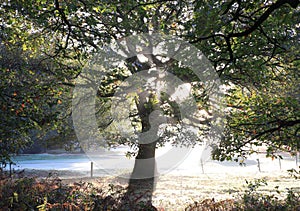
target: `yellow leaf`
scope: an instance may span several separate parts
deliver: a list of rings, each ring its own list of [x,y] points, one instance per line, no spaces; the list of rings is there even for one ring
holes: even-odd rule
[[[23,52],[24,51],[26,51],[28,49],[25,43],[22,45]]]

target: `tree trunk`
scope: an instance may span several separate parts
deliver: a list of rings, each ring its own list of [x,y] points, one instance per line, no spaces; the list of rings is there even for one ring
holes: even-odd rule
[[[122,206],[123,209],[143,210],[141,204],[145,210],[156,210],[156,208],[152,206],[152,196],[155,189],[156,182],[155,177],[156,172],[155,151],[155,147],[156,143],[149,144],[140,144],[138,154],[136,158],[134,168],[130,178],[129,183],[126,194],[124,196]]]
[[[148,144],[140,144],[138,153],[136,157],[135,163],[131,178],[139,179],[146,178],[151,178],[155,176],[156,165],[155,162],[155,152],[156,142]]]
[[[154,141],[149,143],[144,144],[140,143],[138,153],[136,157],[134,167],[130,178],[129,183],[126,194],[124,196],[122,205],[122,209],[129,210],[156,210],[156,208],[152,206],[152,195],[155,188],[156,165],[155,158],[155,152],[157,140],[152,140]],[[143,92],[139,94],[139,99],[137,103],[137,106],[141,120],[142,128],[142,133],[150,130],[151,126],[149,120],[149,116],[152,111],[154,111],[157,106],[150,105],[147,99],[148,95],[148,92]],[[139,206],[144,205],[143,209]]]

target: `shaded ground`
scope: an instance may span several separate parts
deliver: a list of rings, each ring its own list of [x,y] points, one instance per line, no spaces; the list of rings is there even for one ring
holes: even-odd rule
[[[156,188],[153,194],[153,204],[157,207],[163,207],[167,210],[183,210],[188,204],[205,199],[210,199],[214,198],[216,200],[232,198],[238,194],[242,194],[246,187],[245,180],[252,181],[255,179],[266,179],[268,186],[261,187],[259,190],[266,193],[275,193],[275,187],[278,186],[280,191],[285,191],[289,188],[292,188],[297,191],[300,191],[300,182],[292,178],[284,171],[271,174],[268,172],[256,172],[253,174],[242,174],[237,176],[230,172],[222,174],[209,173],[207,174],[200,174],[196,176],[177,175],[171,174],[162,176],[158,178]],[[25,170],[22,174],[29,177],[46,177],[50,175],[60,177],[65,184],[69,184],[80,181],[89,182],[99,187],[106,189],[108,188],[109,184],[120,185],[126,187],[128,180],[114,177],[98,177],[92,178],[87,176],[88,172],[77,171],[33,170]],[[244,167],[240,167],[242,171]]]

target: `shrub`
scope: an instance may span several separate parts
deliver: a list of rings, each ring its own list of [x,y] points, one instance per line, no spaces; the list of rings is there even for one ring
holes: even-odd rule
[[[95,187],[92,183],[80,182],[69,185],[64,185],[58,177],[49,177],[45,179],[39,180],[35,178],[28,178],[12,179],[4,176],[0,181],[0,210],[8,210],[6,211],[15,210],[37,210],[41,211],[48,210],[62,210],[66,211],[68,210],[73,211],[92,210],[96,211],[101,210],[108,210],[112,211],[123,210],[122,206],[124,205],[124,197],[126,190],[124,187],[110,184],[108,190],[104,191],[103,189]],[[151,205],[141,203],[137,204],[130,203],[130,207],[127,207],[126,210],[157,210]]]
[[[230,199],[220,201],[216,201],[213,199],[207,199],[200,202],[195,202],[184,209],[187,211],[223,211],[232,210],[234,207],[234,200]]]
[[[276,194],[266,194],[258,191],[258,188],[262,186],[266,186],[267,182],[263,179],[259,179],[252,182],[246,181],[247,187],[243,194],[241,194],[233,200],[229,199],[220,201],[216,201],[212,199],[207,199],[200,202],[195,202],[187,207],[186,207],[185,211],[221,211],[225,210],[232,211],[238,210],[253,211],[300,211],[300,192],[295,192],[291,189],[288,189],[286,196],[278,190],[278,187],[275,187],[274,193],[275,191],[279,196],[274,195]]]

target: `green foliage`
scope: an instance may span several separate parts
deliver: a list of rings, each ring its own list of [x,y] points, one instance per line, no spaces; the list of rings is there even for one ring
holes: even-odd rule
[[[70,58],[65,54],[63,58],[55,52],[53,45],[54,41],[49,33],[45,33],[36,25],[37,23],[24,14],[27,7],[21,8],[17,7],[17,2],[11,1],[4,1],[0,6],[2,28],[0,34],[0,73],[1,79],[0,86],[1,90],[0,113],[1,123],[0,136],[0,161],[4,166],[10,162],[10,156],[19,152],[32,144],[32,140],[39,139],[41,143],[49,139],[49,131],[55,131],[65,139],[69,136],[70,124],[68,124],[70,111],[67,99],[70,98],[71,88],[62,84],[69,81],[78,70],[78,63],[74,60],[70,63]],[[53,52],[56,56],[51,55]]]
[[[299,209],[300,205],[300,196],[299,192],[295,192],[291,189],[286,190],[288,195],[284,196],[284,193],[280,193],[278,185],[274,190],[276,194],[269,194],[261,193],[258,189],[262,187],[267,185],[267,181],[263,179],[259,179],[252,182],[246,181],[247,188],[241,198],[241,201],[238,201],[238,206],[244,210],[295,210]]]
[[[272,83],[271,86],[262,90],[250,90],[236,87],[229,90],[228,99],[228,109],[227,124],[225,130],[225,137],[224,141],[220,143],[218,150],[221,151],[215,152],[215,156],[219,159],[229,159],[235,155],[243,156],[249,154],[257,152],[260,146],[267,146],[267,156],[271,156],[274,157],[278,151],[296,152],[300,149],[299,140],[299,118],[300,114],[299,105],[299,99],[296,98],[299,94],[296,83],[291,81],[289,84],[275,83],[277,82]],[[297,78],[298,83],[299,83],[299,78]]]
[[[288,171],[289,175],[295,178],[296,179],[300,179],[300,170],[295,169],[289,169]],[[300,165],[299,168],[300,169]]]
[[[42,139],[46,135],[49,130],[54,130],[58,131],[63,127],[67,127],[64,123],[68,121],[68,112],[66,98],[70,93],[70,89],[59,84],[56,77],[48,71],[48,66],[54,63],[47,61],[41,62],[40,58],[28,56],[25,51],[16,46],[13,47],[1,45],[0,75],[2,79],[0,83],[1,91],[0,111],[1,125],[0,131],[1,135],[0,140],[0,162],[4,163],[9,160],[10,154],[17,153],[22,149],[29,146],[33,139]]]
[[[299,1],[280,0],[267,2],[262,0],[248,1],[211,1],[156,1],[132,0],[124,2],[119,0],[101,1],[77,1],[73,0],[63,1],[37,0],[23,1],[11,0],[2,2],[0,6],[0,16],[1,80],[0,84],[1,92],[0,116],[2,120],[0,130],[1,162],[8,162],[11,153],[16,153],[31,142],[30,131],[35,130],[42,131],[42,136],[55,129],[61,137],[60,141],[74,139],[72,131],[71,120],[67,118],[70,114],[71,91],[76,78],[86,62],[101,47],[112,40],[143,32],[161,31],[167,34],[179,36],[199,48],[214,66],[224,83],[232,88],[228,93],[228,119],[224,139],[215,149],[214,158],[222,160],[231,158],[237,154],[243,155],[255,152],[251,146],[268,145],[268,155],[274,154],[278,149],[299,150],[299,56],[300,51],[297,31],[299,31]],[[107,76],[99,90],[99,98],[107,103],[121,82],[130,75],[149,67],[150,63],[140,64],[138,58],[126,59],[126,71],[118,70]],[[209,112],[210,108],[206,103],[208,95],[200,88],[197,77],[187,68],[180,66],[176,60],[165,64],[168,70],[179,78],[193,85],[193,92],[200,108]],[[110,106],[100,106],[97,114],[104,116]],[[142,124],[140,112],[137,118],[130,119],[136,125]],[[120,140],[120,144],[132,144],[132,140]],[[110,119],[99,126],[111,125]],[[115,146],[118,142],[114,140],[109,146]],[[118,134],[112,134],[115,139],[120,138]],[[177,109],[168,109],[169,113]]]

